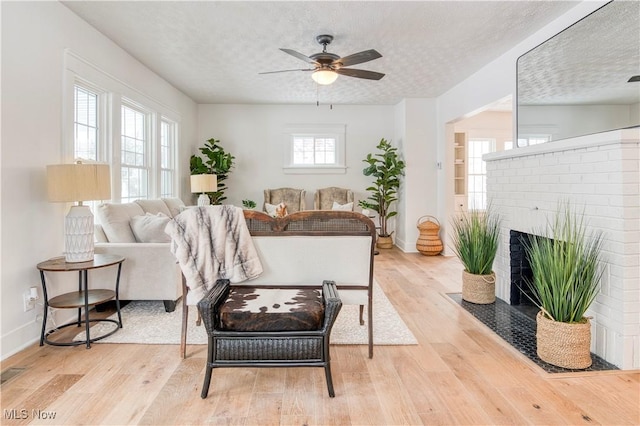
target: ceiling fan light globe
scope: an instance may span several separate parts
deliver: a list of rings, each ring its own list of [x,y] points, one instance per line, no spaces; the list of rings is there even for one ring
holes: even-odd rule
[[[329,85],[333,83],[338,78],[338,74],[333,71],[329,70],[318,70],[313,72],[311,76],[314,81],[318,84],[323,85]]]

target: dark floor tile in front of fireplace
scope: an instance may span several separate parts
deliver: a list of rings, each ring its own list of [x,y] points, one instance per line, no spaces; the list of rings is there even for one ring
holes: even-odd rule
[[[501,300],[497,298],[495,303],[483,305],[463,301],[460,293],[449,293],[448,296],[506,341],[548,373],[561,373],[581,371],[594,371],[617,370],[618,368],[592,353],[592,366],[583,370],[567,369],[551,365],[541,360],[536,354],[536,320],[528,313],[523,312]]]

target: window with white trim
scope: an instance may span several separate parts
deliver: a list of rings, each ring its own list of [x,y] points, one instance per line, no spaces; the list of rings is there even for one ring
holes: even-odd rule
[[[78,85],[74,86],[74,102],[75,106],[74,111],[74,159],[82,159],[94,161],[99,161],[98,155],[99,133],[98,122],[99,94],[91,89]]]
[[[150,116],[146,112],[129,105],[123,104],[121,108],[121,163],[120,167],[121,177],[121,202],[129,202],[139,199],[143,199],[147,198],[149,191],[149,175],[150,171],[149,158],[149,129],[150,125],[149,120]]]
[[[487,199],[486,181],[487,177],[486,168],[486,163],[482,158],[483,155],[495,151],[495,139],[483,139],[475,138],[468,141],[468,166],[467,173],[468,183],[467,187],[468,199],[468,208],[482,210],[486,209]]]
[[[285,173],[304,173],[311,174],[334,173],[346,173],[345,156],[345,125],[290,125],[285,129],[286,145],[285,159],[283,168]]]
[[[174,196],[175,168],[175,145],[177,124],[169,119],[162,117],[160,125],[160,197],[170,197]]]
[[[178,113],[123,82],[106,73],[70,50],[65,50],[65,88],[63,100],[64,115],[63,140],[63,162],[71,162],[77,159],[107,163],[111,165],[112,185],[112,202],[124,202],[147,198],[178,197],[178,167],[176,159],[178,150],[180,117]]]

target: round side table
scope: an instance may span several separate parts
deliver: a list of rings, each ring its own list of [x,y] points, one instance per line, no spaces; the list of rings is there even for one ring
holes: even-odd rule
[[[57,346],[74,346],[84,344],[89,348],[92,342],[108,337],[122,327],[122,321],[120,309],[119,290],[119,284],[122,264],[126,258],[118,255],[108,254],[95,254],[93,260],[85,262],[70,263],[66,262],[64,257],[58,257],[41,262],[36,266],[40,273],[44,299],[44,313],[40,343],[40,347],[45,343]],[[47,286],[45,278],[45,272],[74,272],[78,271],[78,291],[61,294],[50,299],[48,297]],[[115,286],[115,290],[107,289],[89,289],[88,276],[89,270],[118,265]],[[61,309],[78,309],[78,315],[77,320],[60,326],[46,332],[47,318],[49,307]],[[49,341],[48,336],[57,330],[74,325],[79,327],[84,323],[87,340],[65,342]],[[90,319],[89,308],[113,299],[115,298],[118,320],[106,319]],[[90,337],[90,322],[111,322],[117,325],[115,329],[104,335],[94,338]],[[84,322],[82,318],[82,313],[83,307],[85,314]]]

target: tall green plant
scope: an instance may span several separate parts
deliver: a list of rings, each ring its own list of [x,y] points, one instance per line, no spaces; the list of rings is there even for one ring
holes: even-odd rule
[[[452,241],[453,239],[453,249],[468,273],[479,275],[487,275],[491,273],[497,251],[499,240],[501,217],[489,205],[486,210],[472,210],[455,217],[451,222],[453,230]]]
[[[228,177],[229,173],[234,165],[235,157],[229,153],[225,152],[224,148],[220,145],[220,141],[213,138],[206,141],[203,147],[199,148],[200,152],[204,155],[204,159],[193,154],[190,159],[190,170],[192,175],[203,174],[215,174],[217,177],[217,191],[211,193],[207,193],[213,205],[220,204],[226,199],[224,192],[227,188],[224,182]]]
[[[370,207],[378,213],[380,228],[379,235],[385,237],[392,235],[388,231],[388,219],[397,215],[397,211],[392,210],[392,204],[397,201],[397,192],[401,182],[399,177],[404,176],[405,162],[400,159],[397,148],[393,147],[388,141],[382,138],[380,142],[376,147],[380,152],[374,155],[369,153],[364,161],[369,164],[363,171],[364,176],[373,176],[375,179],[372,185],[365,190],[370,191],[371,195],[367,198],[367,202]]]
[[[597,231],[587,234],[584,214],[575,213],[567,203],[560,207],[553,222],[548,222],[547,227],[547,238],[534,237],[525,245],[529,258],[533,275],[533,281],[528,282],[537,300],[532,300],[547,316],[556,321],[570,323],[583,321],[585,312],[596,298],[603,270],[600,266],[603,240],[603,232]]]

